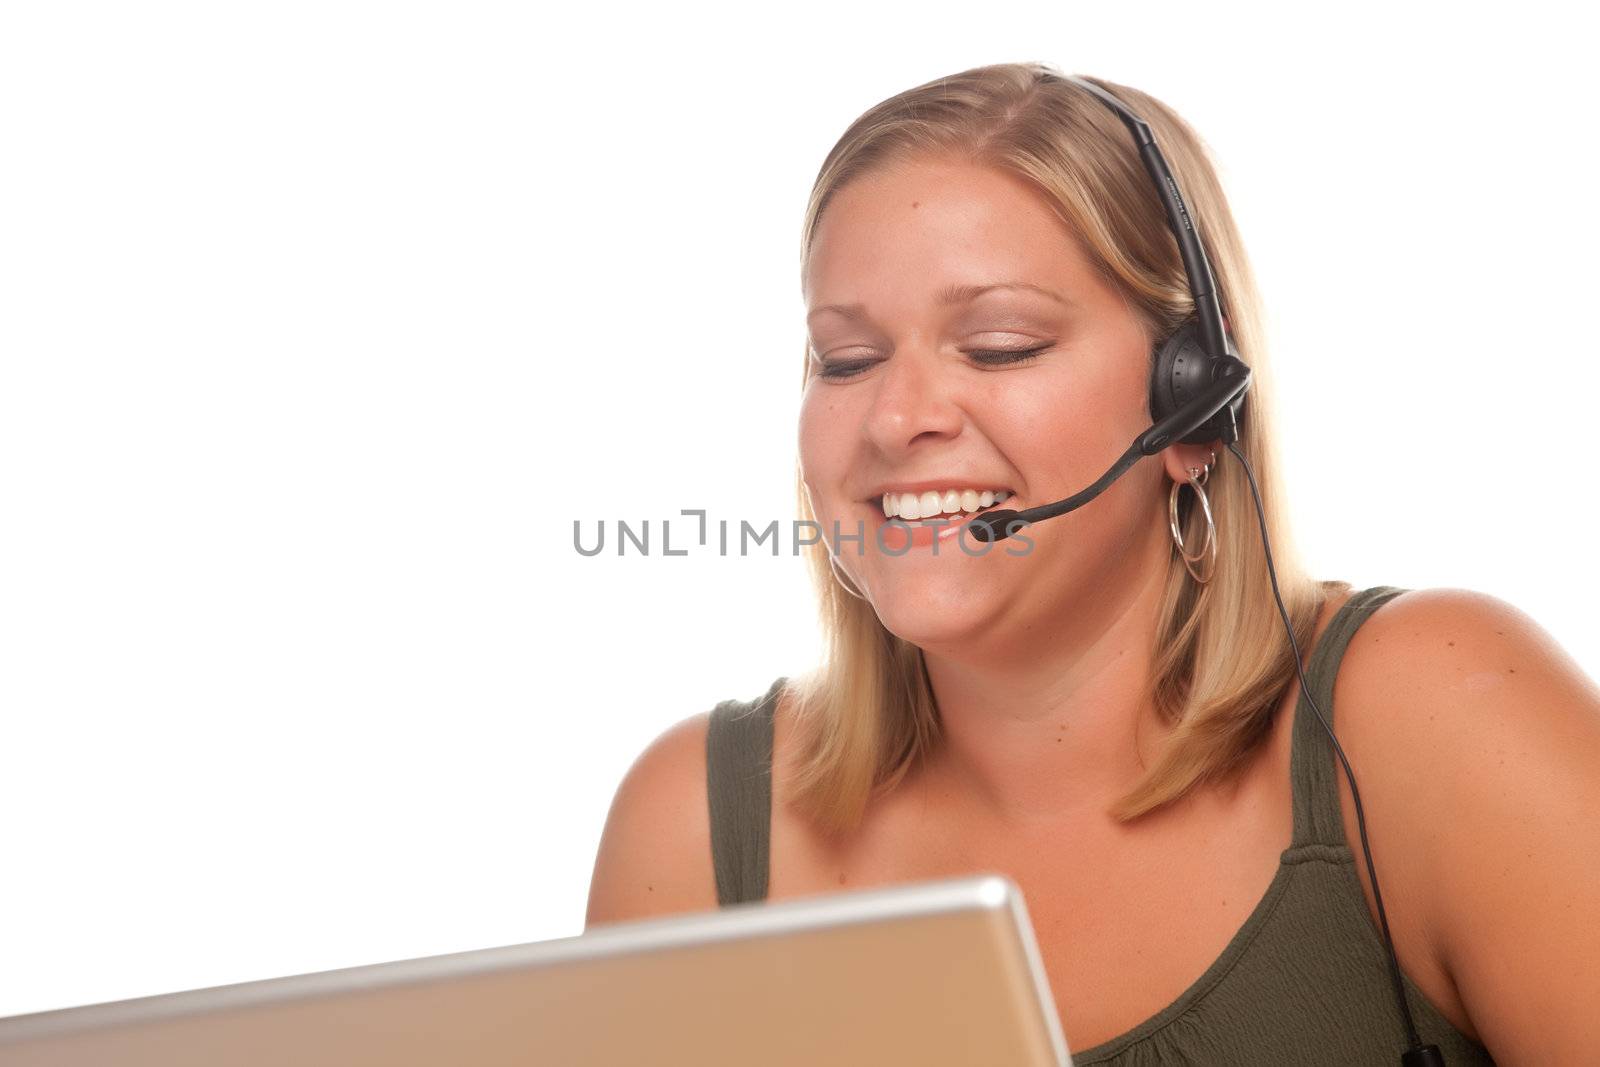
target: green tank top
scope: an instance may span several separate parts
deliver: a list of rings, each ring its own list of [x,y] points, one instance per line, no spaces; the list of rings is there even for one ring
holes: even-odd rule
[[[1177,1064],[1280,1065],[1285,1064],[1394,1065],[1406,1044],[1382,943],[1355,870],[1356,859],[1344,838],[1334,749],[1302,693],[1294,715],[1291,763],[1293,839],[1263,897],[1215,962],[1171,1004],[1125,1033],[1087,1049],[1070,1051],[1075,1067],[1100,1064],[1134,1067]],[[786,678],[778,678],[760,699],[722,701],[711,713],[707,741],[707,782],[713,858],[719,906],[766,899],[771,815],[772,714]],[[1332,619],[1310,657],[1306,681],[1332,723],[1333,684],[1340,659],[1356,629],[1374,610],[1406,589],[1378,585],[1354,594]],[[1402,977],[1421,1040],[1438,1045],[1450,1067],[1493,1064],[1487,1050],[1453,1027],[1408,978]]]

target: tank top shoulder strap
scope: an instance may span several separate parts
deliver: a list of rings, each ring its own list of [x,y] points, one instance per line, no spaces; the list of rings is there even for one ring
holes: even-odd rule
[[[1330,739],[1302,690],[1295,708],[1290,765],[1293,798],[1294,846],[1317,845],[1346,846],[1338,783],[1343,773]],[[1344,652],[1359,626],[1384,604],[1407,590],[1402,587],[1379,585],[1356,592],[1343,604],[1320,636],[1306,668],[1306,682],[1329,725],[1337,731],[1333,694],[1334,684]]]
[[[728,700],[717,704],[710,714],[706,741],[707,785],[712,853],[719,906],[764,899],[767,893],[771,810],[771,768],[773,745],[773,717],[779,695],[787,679],[780,676],[762,697],[752,700]]]

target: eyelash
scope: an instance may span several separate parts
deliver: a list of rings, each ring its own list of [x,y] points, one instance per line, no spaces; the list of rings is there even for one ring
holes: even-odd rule
[[[974,350],[968,353],[971,357],[992,357],[980,362],[990,366],[1011,366],[1031,361],[1050,348],[1050,343],[1031,348],[1015,350]],[[819,377],[831,380],[845,380],[857,374],[872,362],[857,360],[824,365],[818,373]]]

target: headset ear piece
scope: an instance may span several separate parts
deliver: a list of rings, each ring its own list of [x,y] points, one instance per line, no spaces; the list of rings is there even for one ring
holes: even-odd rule
[[[1155,350],[1148,397],[1152,423],[1159,423],[1177,412],[1204,392],[1222,375],[1231,371],[1248,373],[1248,368],[1239,357],[1231,337],[1225,334],[1226,354],[1220,359],[1209,356],[1201,343],[1199,323],[1192,319],[1186,322]],[[1240,392],[1225,408],[1177,440],[1187,444],[1203,444],[1220,439],[1228,439],[1226,424],[1231,420],[1236,425],[1242,417],[1244,393]]]

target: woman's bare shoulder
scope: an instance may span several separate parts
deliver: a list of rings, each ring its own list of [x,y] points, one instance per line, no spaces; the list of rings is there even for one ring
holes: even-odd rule
[[[1354,633],[1337,674],[1335,730],[1358,776],[1373,847],[1385,857],[1380,863],[1391,920],[1418,931],[1459,995],[1460,1009],[1491,1052],[1507,1061],[1561,1061],[1589,1050],[1581,1031],[1600,996],[1600,930],[1586,919],[1600,912],[1600,850],[1581,844],[1594,841],[1593,813],[1600,810],[1600,689],[1552,636],[1520,609],[1492,595],[1463,588],[1409,589],[1381,606]]]
[[[1415,774],[1419,758],[1439,771],[1443,760],[1452,758],[1475,769],[1471,776],[1447,775],[1453,785],[1473,785],[1487,768],[1476,764],[1493,743],[1534,743],[1565,735],[1574,741],[1594,730],[1600,690],[1562,646],[1533,619],[1506,601],[1485,593],[1455,587],[1407,590],[1376,609],[1353,634],[1340,665],[1336,690],[1341,714],[1335,724],[1340,738],[1373,751],[1373,759],[1409,761]]]
[[[637,756],[616,789],[597,851],[589,892],[586,926],[719,907],[712,850],[707,773],[707,747],[714,709],[687,716],[662,732]],[[775,686],[774,749],[785,740],[791,711],[788,686]],[[741,712],[758,704],[758,700],[727,701],[718,704]]]
[[[661,733],[636,757],[615,791],[596,856],[588,897],[586,928],[603,923],[682,912],[715,909],[718,905],[712,864],[706,778],[706,746],[711,714],[708,710],[682,719]]]

